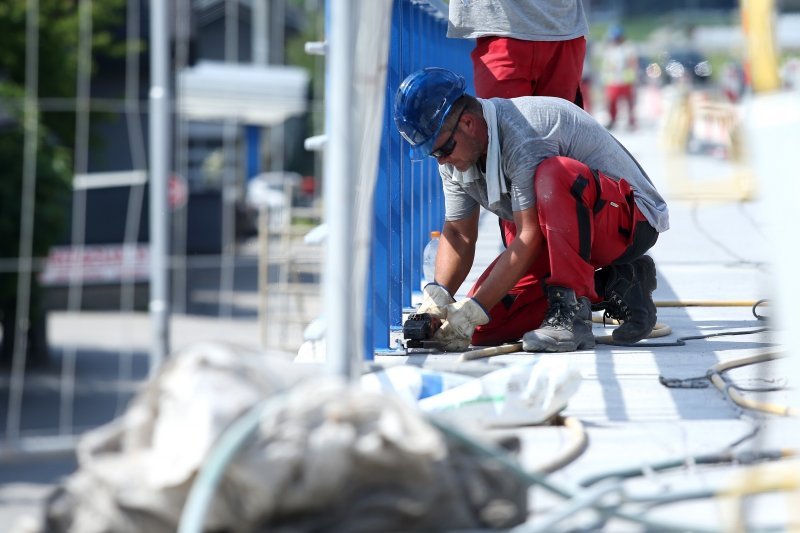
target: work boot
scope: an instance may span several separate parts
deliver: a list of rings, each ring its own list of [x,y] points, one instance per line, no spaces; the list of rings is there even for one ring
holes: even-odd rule
[[[547,287],[547,293],[549,305],[544,321],[538,329],[527,332],[523,337],[523,347],[524,351],[541,352],[565,352],[593,348],[595,344],[590,321],[587,325],[587,320],[591,321],[591,308],[587,298],[576,299],[574,290],[561,287]]]
[[[577,317],[586,322],[589,327],[593,326],[592,325],[592,305],[590,300],[586,297],[578,297],[577,300],[578,308],[577,313]]]
[[[657,318],[657,310],[652,298],[652,293],[657,287],[655,263],[652,258],[646,255],[638,258],[631,263],[607,266],[595,273],[596,292],[604,300],[594,309],[605,309],[605,316],[621,321],[621,325],[612,332],[613,341],[621,343],[634,343],[647,337],[654,328]]]

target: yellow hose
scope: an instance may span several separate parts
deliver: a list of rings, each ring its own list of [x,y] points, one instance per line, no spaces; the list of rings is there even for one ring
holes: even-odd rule
[[[504,354],[518,352],[522,350],[522,343],[520,342],[505,344],[498,346],[494,346],[472,350],[463,353],[458,360],[460,362],[467,361]]]
[[[672,332],[671,328],[667,325],[662,323],[656,323],[656,324],[650,334],[646,338],[650,339],[664,337],[670,335]],[[617,343],[613,339],[612,335],[610,333],[609,335],[595,336],[595,342],[599,344],[616,345]],[[593,316],[593,323],[603,323],[602,317]],[[608,323],[619,324],[617,320],[612,320]],[[646,347],[646,344],[641,345]]]
[[[788,491],[786,506],[787,510],[795,516],[794,524],[784,524],[791,527],[787,530],[796,531],[800,525],[797,521],[797,505],[787,500],[790,495],[796,499],[800,496],[800,461],[795,459],[762,464],[745,468],[735,474],[729,486],[716,494],[719,496],[724,523],[721,531],[742,532],[747,531],[747,525],[743,523],[744,513],[742,507],[742,501],[744,497],[761,493]]]
[[[731,360],[713,365],[709,370],[709,377],[714,386],[729,397],[732,401],[741,407],[774,415],[795,417],[800,416],[800,412],[797,408],[753,400],[745,397],[736,389],[735,385],[729,384],[722,378],[721,373],[730,369],[752,364],[770,361],[784,357],[783,352],[771,352],[762,354]]]
[[[567,465],[573,461],[584,452],[588,444],[588,436],[583,425],[578,418],[571,417],[566,417],[561,419],[564,426],[570,436],[569,442],[563,448],[560,454],[556,457],[542,464],[535,467],[532,471],[542,474],[549,474]]]

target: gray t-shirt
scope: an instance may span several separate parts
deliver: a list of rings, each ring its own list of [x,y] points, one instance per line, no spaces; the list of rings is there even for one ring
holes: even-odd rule
[[[559,41],[572,39],[588,35],[588,26],[581,0],[451,0],[449,4],[449,19],[447,36],[453,38],[475,38],[485,36],[500,36],[532,41]]]
[[[545,159],[556,156],[564,156],[577,160],[617,181],[623,177],[633,188],[635,202],[652,226],[659,232],[667,231],[669,224],[668,209],[666,203],[636,161],[624,147],[590,115],[572,103],[560,98],[533,96],[510,99],[491,98],[496,110],[501,163],[508,192],[501,195],[501,199],[494,209],[489,208],[485,175],[477,168],[480,178],[469,183],[456,182],[453,178],[454,166],[445,164],[439,166],[445,195],[446,220],[456,220],[467,218],[479,204],[505,220],[513,221],[513,212],[531,208],[535,203],[533,177],[538,166]]]

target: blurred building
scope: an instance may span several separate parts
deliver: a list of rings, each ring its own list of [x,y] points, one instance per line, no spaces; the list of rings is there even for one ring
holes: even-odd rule
[[[233,3],[222,0],[172,0],[170,24],[172,118],[172,176],[169,184],[172,225],[170,239],[172,256],[232,254],[232,244],[255,233],[255,219],[243,202],[248,180],[266,170],[284,170],[306,175],[314,173],[315,155],[304,150],[303,141],[309,135],[310,73],[298,67],[286,67],[286,43],[302,31],[307,19],[304,11],[286,0],[242,0]],[[136,246],[136,267],[125,266],[143,290],[137,290],[137,308],[146,303],[149,226],[147,183],[148,114],[150,81],[150,40],[149,2],[140,2],[140,13],[124,14],[113,35],[118,42],[128,44],[128,53],[112,58],[96,58],[90,93],[90,142],[86,174],[75,176],[74,183],[84,196],[85,233],[81,248],[71,248],[72,228],[67,223],[58,247],[52,251],[42,280],[50,286],[50,306],[62,308],[66,300],[66,277],[77,261],[87,289],[83,307],[117,308],[123,269],[123,242]],[[210,113],[198,114],[186,104],[192,99],[196,104],[198,95],[212,96],[200,103]],[[305,9],[313,9],[314,1],[304,3]],[[132,55],[130,44],[141,43]],[[257,108],[261,114],[247,113]],[[293,99],[288,105],[283,96]],[[208,83],[210,73],[216,80]]]
[[[286,138],[277,154],[266,137],[235,116],[230,121],[199,119],[174,114],[174,157],[172,165],[177,178],[184,181],[190,197],[178,209],[185,208],[189,228],[186,253],[215,253],[220,250],[219,227],[223,180],[226,173],[234,176],[237,200],[242,195],[248,178],[257,174],[276,157],[289,170],[307,174],[313,172],[313,156],[304,151],[302,141],[307,135],[307,112],[287,119],[285,127]],[[134,91],[126,87],[126,71],[131,67],[125,57],[101,60],[92,82],[91,97],[95,102],[109,102],[110,111],[91,114],[91,136],[93,141],[88,160],[88,175],[83,181],[87,189],[87,217],[86,244],[105,244],[122,242],[131,187],[140,181],[140,174],[130,173],[131,169],[146,169],[146,161],[137,156],[132,146],[139,143],[146,149],[148,126],[149,54],[146,43],[150,42],[148,9],[144,1],[139,26],[140,40],[145,43],[138,58],[138,84]],[[253,0],[241,0],[233,10],[222,0],[197,0],[190,2],[173,2],[172,71],[178,73],[206,62],[217,62],[245,66],[253,64],[256,45]],[[262,38],[273,41],[267,44],[268,64],[284,65],[284,42],[300,32],[304,22],[303,13],[285,2],[267,1],[267,25],[262,27]],[[141,243],[148,240],[146,194],[137,238]],[[116,31],[122,43],[128,36],[124,22]],[[177,75],[172,81],[172,96],[178,97]],[[132,115],[123,111],[123,106],[136,111]],[[71,229],[65,228],[65,245]],[[239,226],[237,233],[246,232],[248,228]],[[107,178],[92,180],[93,174]],[[310,98],[307,86],[303,98]],[[130,123],[131,119],[139,122],[133,128]],[[117,179],[108,180],[108,175],[116,175]],[[240,225],[248,223],[239,216]],[[131,137],[141,133],[141,140]]]

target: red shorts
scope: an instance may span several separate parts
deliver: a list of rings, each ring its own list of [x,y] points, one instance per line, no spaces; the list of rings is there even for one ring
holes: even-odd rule
[[[625,179],[616,181],[575,160],[564,157],[552,157],[542,162],[537,168],[534,179],[538,220],[545,240],[544,248],[525,274],[500,302],[490,310],[491,322],[476,329],[471,342],[476,345],[493,345],[517,341],[525,332],[538,328],[543,320],[548,304],[544,285],[572,288],[578,296],[586,296],[593,302],[600,301],[594,287],[594,270],[615,263],[629,262],[641,255],[655,243],[657,235],[635,203],[632,189]],[[501,228],[508,244],[515,238],[516,228],[513,222],[501,220]],[[472,297],[494,267],[496,259],[481,276],[469,292]]]
[[[495,36],[478,38],[471,56],[473,63],[476,96],[483,98],[499,97],[508,98],[523,96],[555,96],[574,102],[578,96],[586,47],[586,41],[584,37],[563,41],[529,41]]]

